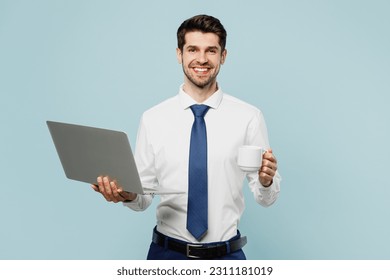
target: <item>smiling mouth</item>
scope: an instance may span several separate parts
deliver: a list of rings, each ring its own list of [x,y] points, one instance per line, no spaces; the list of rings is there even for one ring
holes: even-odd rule
[[[207,74],[209,72],[210,68],[200,67],[193,67],[194,72],[198,74]]]

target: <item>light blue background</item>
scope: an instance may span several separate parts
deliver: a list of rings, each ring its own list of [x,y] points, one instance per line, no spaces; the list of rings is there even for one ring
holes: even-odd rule
[[[246,187],[247,207],[239,229],[250,239],[245,251],[249,259],[390,259],[390,191],[388,174],[390,151],[389,111],[390,97],[390,5],[388,1],[356,1],[350,0],[308,1],[221,1],[123,1],[34,1],[0,0],[0,60],[1,126],[0,259],[145,259],[155,219],[156,199],[146,212],[136,213],[118,205],[107,203],[86,184],[66,180],[45,123],[47,119],[125,130],[134,146],[140,116],[144,110],[177,93],[184,74],[175,59],[176,31],[182,21],[195,14],[206,13],[220,18],[228,32],[228,58],[220,73],[219,82],[225,91],[253,104],[262,110],[267,121],[271,145],[279,161],[279,166],[283,179],[280,199],[270,208],[263,208],[256,204]]]

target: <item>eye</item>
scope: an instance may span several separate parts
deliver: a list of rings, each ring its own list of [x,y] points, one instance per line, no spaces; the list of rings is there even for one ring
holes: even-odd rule
[[[195,53],[196,51],[196,49],[194,48],[189,48],[188,51],[190,53]]]
[[[217,50],[215,49],[210,49],[207,51],[211,54],[216,54],[217,52]]]

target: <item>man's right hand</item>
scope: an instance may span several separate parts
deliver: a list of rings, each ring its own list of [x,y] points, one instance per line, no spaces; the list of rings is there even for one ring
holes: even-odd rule
[[[111,180],[110,177],[106,176],[99,176],[97,179],[97,185],[91,185],[92,188],[97,192],[101,193],[108,202],[112,202],[116,203],[120,202],[129,201],[136,199],[137,195],[136,193],[130,193],[125,191],[117,184],[116,180]]]

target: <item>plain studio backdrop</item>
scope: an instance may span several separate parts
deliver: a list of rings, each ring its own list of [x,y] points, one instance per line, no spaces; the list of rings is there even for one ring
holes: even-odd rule
[[[141,213],[131,211],[119,204],[108,203],[88,185],[66,179],[45,123],[48,119],[127,131],[134,147],[140,117],[143,111],[177,93],[183,78],[182,70],[175,57],[176,31],[182,21],[194,15],[203,13],[215,16],[221,20],[228,32],[228,58],[219,75],[219,84],[224,91],[260,108],[267,122],[270,142],[279,163],[279,169],[283,178],[280,198],[271,208],[263,208],[255,203],[245,182],[246,209],[239,228],[250,240],[245,249],[248,259],[390,259],[390,192],[388,175],[390,151],[389,111],[390,97],[390,5],[388,1],[360,1],[344,0],[314,1],[257,1],[158,1],[98,1],[0,0],[0,71],[1,115],[0,162],[1,181],[0,204],[0,259],[145,259],[155,221],[156,198],[150,208]]]

